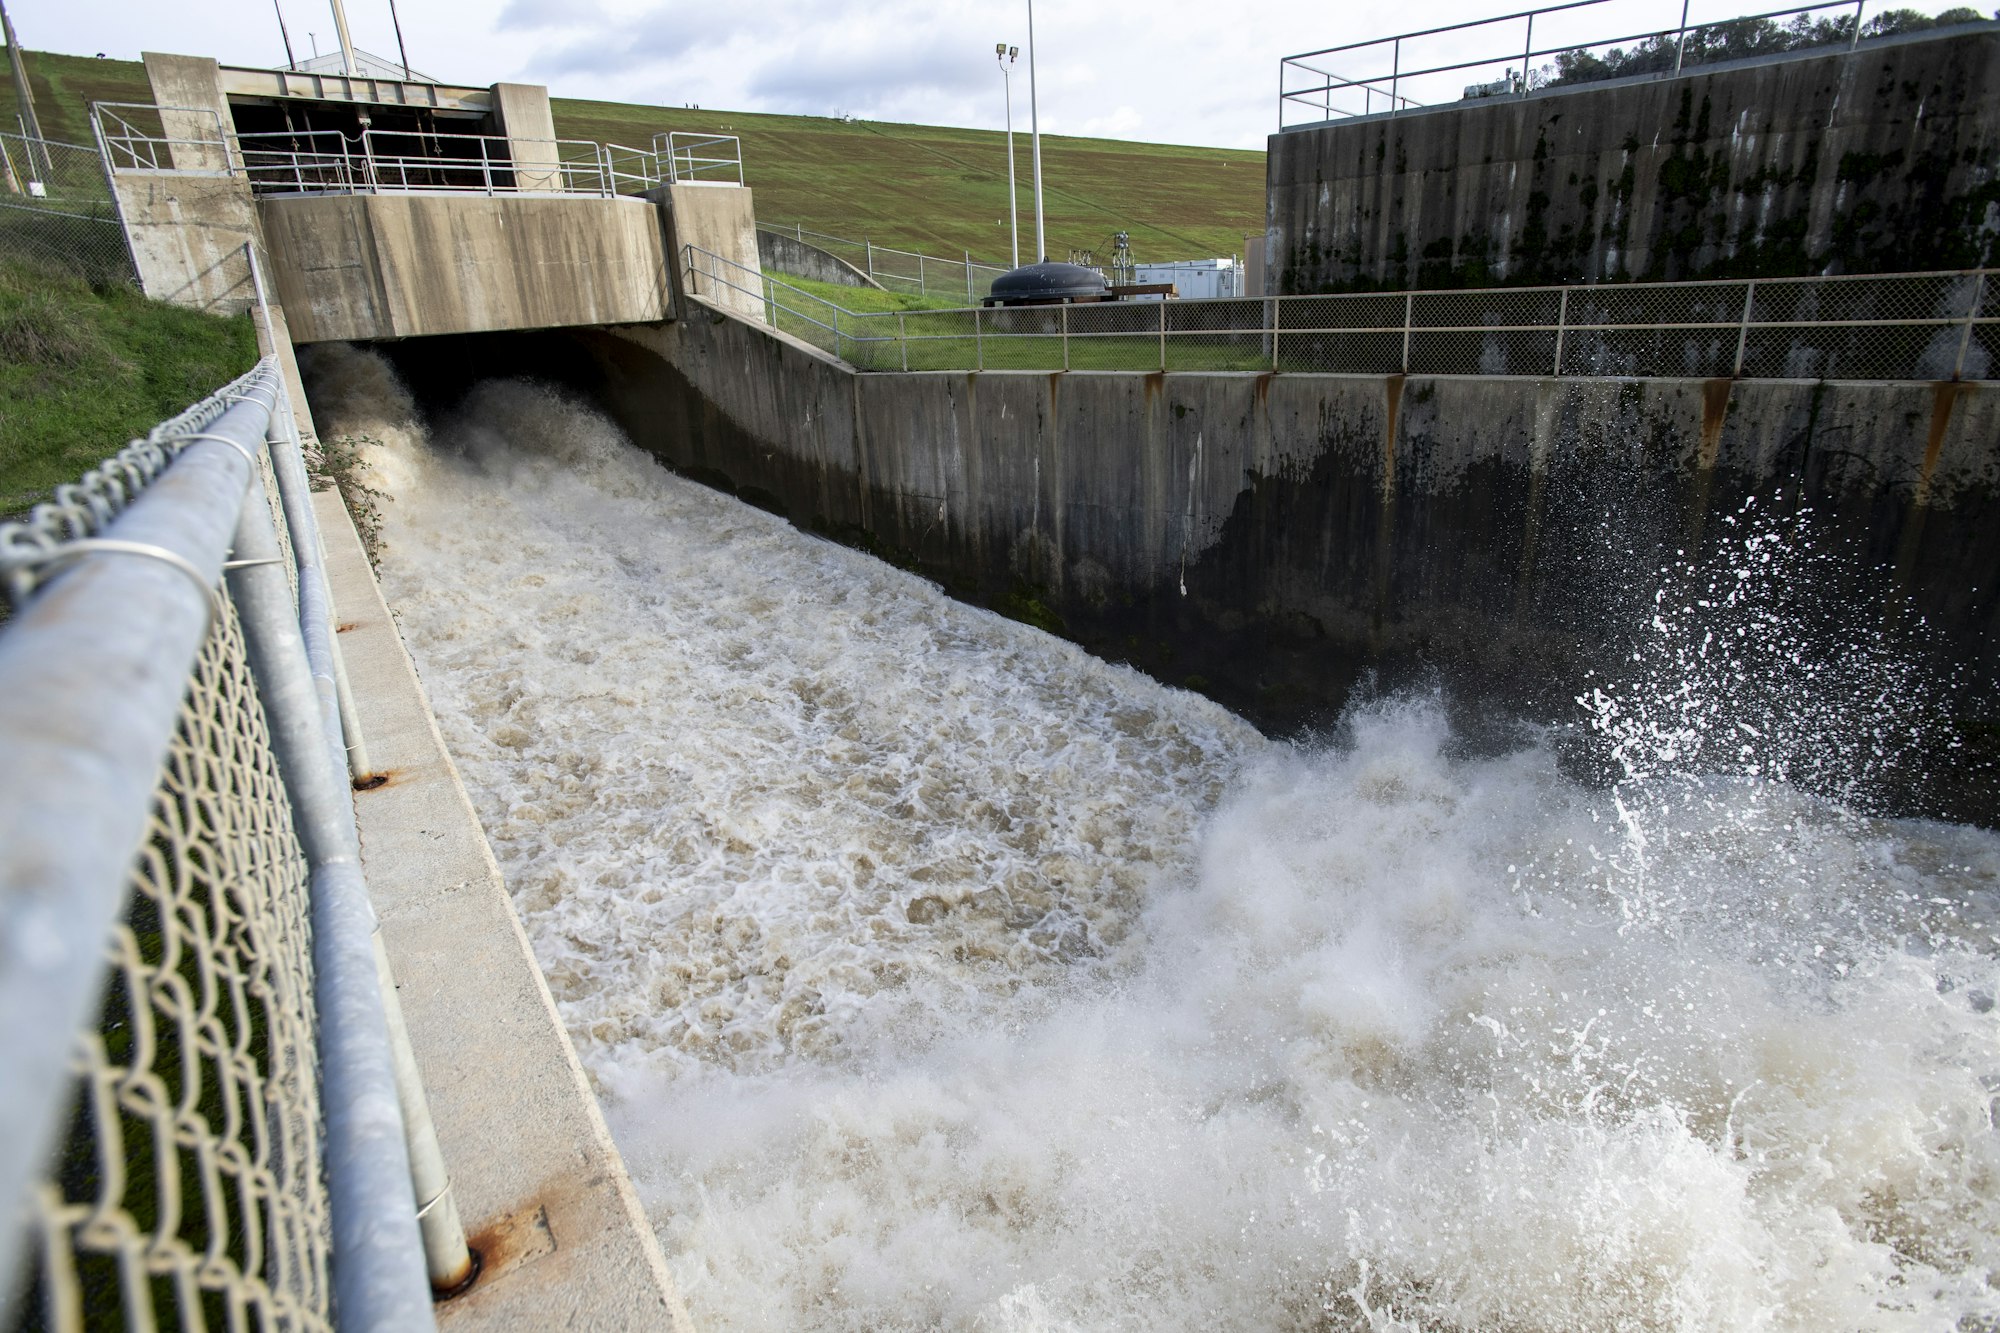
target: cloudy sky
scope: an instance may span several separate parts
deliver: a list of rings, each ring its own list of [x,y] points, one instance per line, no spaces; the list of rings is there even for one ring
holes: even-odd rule
[[[411,66],[446,82],[481,85],[504,79],[547,84],[557,96],[998,128],[1003,90],[992,47],[1002,39],[1023,48],[1015,82],[1016,128],[1026,125],[1027,2],[1017,0],[395,0]],[[1514,10],[1519,0],[1410,0],[1404,4],[1279,0],[1230,4],[1207,0],[1041,0],[1034,6],[1042,130],[1164,142],[1260,148],[1277,122],[1278,65],[1281,56]],[[285,61],[274,0],[7,0],[24,48],[135,59],[143,49],[214,56],[226,63],[270,66]],[[1607,0],[1601,7],[1545,20],[1534,36],[1539,48],[1560,22],[1582,25],[1559,39],[1618,36],[1677,24],[1681,0]],[[276,0],[299,58],[336,47],[328,0]],[[1519,49],[1524,25],[1518,23],[1432,42],[1418,53],[1432,64]],[[356,45],[396,60],[389,0],[344,0]],[[1693,0],[1695,21],[1797,4]],[[1941,6],[1916,0],[1912,6],[1933,13]]]

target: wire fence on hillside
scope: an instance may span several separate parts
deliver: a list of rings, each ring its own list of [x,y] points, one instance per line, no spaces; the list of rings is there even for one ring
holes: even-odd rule
[[[691,292],[716,303],[731,293],[751,293],[769,323],[863,370],[1005,369],[1530,376],[1741,378],[1820,380],[2000,379],[2000,282],[1990,270],[1871,276],[1070,304],[893,312],[855,312],[691,246],[682,259]]]
[[[0,255],[44,269],[73,275],[98,286],[135,282],[136,275],[100,153],[96,148],[0,132]]]

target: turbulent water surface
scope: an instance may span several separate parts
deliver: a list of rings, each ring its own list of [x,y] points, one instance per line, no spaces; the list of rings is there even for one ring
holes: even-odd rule
[[[379,359],[329,352],[314,367],[323,430],[367,432],[388,519],[382,577],[554,991],[697,1322],[707,1329],[1949,1329],[2000,1313],[2000,1145],[1994,1127],[2000,839],[1965,827],[1873,820],[1779,778],[1849,742],[1773,741],[1773,716],[1854,722],[1848,703],[1814,713],[1815,672],[1714,654],[1700,579],[1659,609],[1631,682],[1579,682],[1582,708],[1624,782],[1582,787],[1537,743],[1497,757],[1468,757],[1433,699],[1401,696],[1358,709],[1323,747],[1271,744],[1218,707],[946,598],[930,585],[663,472],[591,412],[531,384],[488,383],[427,440]],[[1770,555],[1749,538],[1711,592],[1724,600],[1755,586]],[[1735,709],[1730,661],[1769,697]]]

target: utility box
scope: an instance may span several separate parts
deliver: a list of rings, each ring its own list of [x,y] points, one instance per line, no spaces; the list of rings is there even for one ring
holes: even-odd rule
[[[1182,299],[1233,297],[1243,295],[1242,268],[1233,256],[1212,259],[1136,264],[1134,270],[1134,285],[1172,283]],[[1157,297],[1137,297],[1136,299],[1162,299]]]

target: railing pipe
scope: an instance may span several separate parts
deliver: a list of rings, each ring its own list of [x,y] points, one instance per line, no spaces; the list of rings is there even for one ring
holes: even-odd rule
[[[1554,360],[1553,375],[1557,378],[1561,377],[1565,344],[1567,307],[1570,291],[1569,287],[1564,287],[1560,294]]]
[[[236,555],[246,563],[229,574],[278,760],[310,869],[314,968],[326,1137],[325,1162],[332,1230],[334,1303],[341,1326],[425,1333],[435,1328],[417,1218],[409,1196],[410,1167],[384,996],[374,963],[375,920],[353,839],[351,798],[344,772],[329,753],[320,691],[316,688],[260,478],[237,526]]]
[[[1850,42],[1850,51],[1857,49],[1862,27],[1862,16],[1865,0],[1856,0],[1855,9],[1854,29]]]
[[[1413,318],[1413,307],[1414,293],[1405,293],[1405,304],[1401,366],[1403,373],[1409,373],[1410,367],[1411,333]]]
[[[1527,16],[1526,34],[1521,75],[1521,96],[1525,97],[1528,92],[1529,73],[1533,56],[1532,33],[1535,14],[1531,13]]]
[[[1751,279],[1746,282],[1743,308],[1739,324],[1739,336],[1733,363],[1732,376],[1741,378],[1743,371],[1747,345],[1747,334],[1753,306],[1757,280]]]
[[[430,1286],[449,1291],[471,1276],[471,1260],[446,1169],[400,1009],[393,996],[394,981],[379,940],[369,940],[368,970],[377,982],[392,1082],[399,1108],[397,1124],[406,1137],[404,1188],[412,1199]],[[286,411],[282,421],[272,421],[268,441],[292,544],[297,575],[299,632],[319,700],[323,747],[328,758],[346,753],[339,704],[339,651],[334,635],[333,605],[295,422]],[[344,794],[329,817],[344,840],[339,855],[352,857],[355,883],[360,884],[359,838],[350,794]],[[361,884],[361,894],[373,937],[381,928]],[[344,762],[340,764],[343,787],[351,791]]]
[[[1983,302],[1986,273],[1982,270],[1976,277],[1955,361],[1953,375],[1954,380],[1961,379],[1976,319]]]
[[[8,1273],[19,1257],[30,1184],[46,1167],[69,1100],[47,1092],[66,1085],[76,1035],[90,1023],[101,1000],[107,944],[128,900],[131,857],[143,843],[158,772],[177,728],[188,675],[216,609],[210,590],[218,582],[252,469],[249,461],[269,410],[263,400],[245,400],[200,429],[221,439],[193,443],[95,540],[121,543],[117,548],[73,545],[60,557],[68,566],[16,609],[0,640],[0,733],[9,737],[7,759],[0,771],[0,1011],[10,1094],[0,1098],[0,1292],[12,1289]],[[269,373],[261,366],[241,386]]]
[[[1676,77],[1682,72],[1684,61],[1685,41],[1687,33],[1687,22],[1690,4],[1691,0],[1683,0],[1683,5],[1679,30],[1677,36],[1675,71]]]

